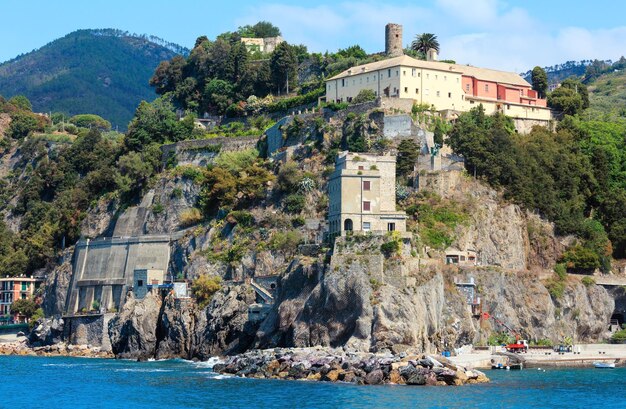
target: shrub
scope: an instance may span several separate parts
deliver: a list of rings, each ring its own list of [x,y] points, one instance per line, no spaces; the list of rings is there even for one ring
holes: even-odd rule
[[[552,278],[554,279],[550,279],[546,285],[546,287],[548,291],[553,299],[559,299],[563,296],[565,289],[565,282]]]
[[[586,287],[590,287],[596,285],[596,282],[592,277],[586,276],[584,277],[583,277],[581,281],[584,286]]]
[[[204,177],[203,173],[203,169],[198,166],[192,165],[179,165],[174,168],[173,174],[176,176],[180,176],[186,179],[192,180],[197,183],[201,183]]]
[[[31,317],[29,323],[29,329],[32,330],[37,321],[45,316],[42,308],[37,308],[33,315]]]
[[[14,301],[11,305],[11,311],[16,312],[21,315],[25,316],[27,318],[31,318],[35,313],[37,309],[37,304],[31,299],[19,299]]]
[[[555,275],[556,274],[559,278],[560,280],[564,280],[567,276],[567,274],[566,267],[564,263],[557,263],[554,268]]]
[[[290,161],[281,166],[278,174],[277,181],[277,185],[279,189],[283,192],[290,193],[296,192],[298,190],[300,182],[302,181],[304,177],[302,173],[298,168],[297,164],[293,161]]]
[[[626,341],[626,329],[621,329],[623,330],[616,331],[612,336],[611,340],[614,342],[622,342]]]
[[[155,215],[157,215],[163,212],[165,209],[163,205],[160,201],[158,201],[154,203],[152,207],[152,210]]]
[[[374,91],[369,89],[362,89],[357,95],[351,102],[353,104],[365,103],[366,102],[373,101],[376,99],[376,95]]]
[[[381,252],[387,257],[400,254],[401,246],[401,239],[396,235],[392,235],[391,240],[388,241],[382,244],[380,247]]]
[[[270,249],[288,252],[294,252],[302,239],[301,234],[297,231],[291,230],[286,232],[282,232],[278,231],[273,234],[270,240],[269,245]]]
[[[219,291],[221,288],[222,279],[218,276],[203,274],[194,280],[191,286],[192,293],[201,309],[205,308],[209,303],[215,293]]]
[[[304,208],[305,202],[306,200],[304,195],[299,194],[291,194],[286,197],[285,202],[285,210],[289,213],[296,214],[301,212]]]
[[[182,189],[177,187],[172,190],[171,196],[178,199],[182,197],[183,193]]]
[[[508,333],[504,332],[495,332],[497,333],[492,333],[489,337],[487,342],[489,346],[496,346],[505,344],[505,345],[510,343],[514,340],[513,339]]]
[[[292,225],[295,229],[296,228],[303,226],[306,223],[304,218],[300,216],[299,216],[292,218]]]
[[[200,210],[196,208],[191,208],[189,209],[185,209],[181,214],[179,219],[181,227],[188,227],[197,224],[202,220],[202,216]]]
[[[101,305],[99,300],[95,299],[92,303],[92,310],[100,311],[99,310]]]
[[[231,219],[239,225],[243,227],[250,227],[254,225],[254,217],[250,212],[241,210],[237,210],[235,211],[231,211],[227,217],[227,219]]]
[[[567,250],[563,255],[563,260],[566,264],[567,268],[577,270],[592,270],[601,266],[600,259],[597,253],[590,249],[579,245],[575,245]]]

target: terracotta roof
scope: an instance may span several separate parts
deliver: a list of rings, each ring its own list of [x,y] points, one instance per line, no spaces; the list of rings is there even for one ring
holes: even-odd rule
[[[467,76],[474,77],[480,80],[487,80],[507,84],[526,87],[530,87],[529,83],[516,73],[476,67],[467,65],[453,64],[436,61],[425,61],[416,59],[406,55],[360,65],[352,67],[326,80],[329,81],[344,78],[359,74],[401,66],[420,68],[449,72],[460,73]]]

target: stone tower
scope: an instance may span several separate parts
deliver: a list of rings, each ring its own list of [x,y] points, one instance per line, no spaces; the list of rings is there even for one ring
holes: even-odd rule
[[[395,57],[403,55],[402,36],[402,25],[398,24],[390,23],[385,26],[385,52],[387,56],[391,57]]]

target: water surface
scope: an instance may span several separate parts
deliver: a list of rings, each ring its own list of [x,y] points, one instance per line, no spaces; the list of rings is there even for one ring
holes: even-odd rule
[[[180,360],[137,363],[130,361],[79,358],[9,357],[0,356],[0,408],[261,408],[407,408],[411,407],[436,408],[626,408],[626,367],[610,370],[588,369],[548,369],[544,372],[533,369],[518,371],[486,371],[493,381],[489,384],[455,387],[361,386],[315,382],[241,379],[221,376],[212,372],[207,363],[194,363]]]

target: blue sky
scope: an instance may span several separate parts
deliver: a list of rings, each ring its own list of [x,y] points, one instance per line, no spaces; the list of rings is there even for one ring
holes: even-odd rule
[[[117,0],[0,0],[2,15],[0,27],[0,62],[37,48],[76,29],[87,28],[116,28],[142,34],[151,34],[190,48],[198,36],[203,35],[213,38],[221,32],[235,30],[238,26],[268,20],[280,27],[287,42],[306,44],[311,51],[332,51],[359,43],[369,52],[384,50],[384,26],[388,21],[404,25],[404,43],[408,44],[415,35],[424,32],[436,33],[441,43],[440,57],[474,65],[513,71],[524,71],[536,65],[551,65],[573,60],[600,58],[615,60],[626,53],[626,2],[603,0],[588,2],[572,0],[529,0],[525,1],[487,0],[374,1],[364,0],[269,1]]]

